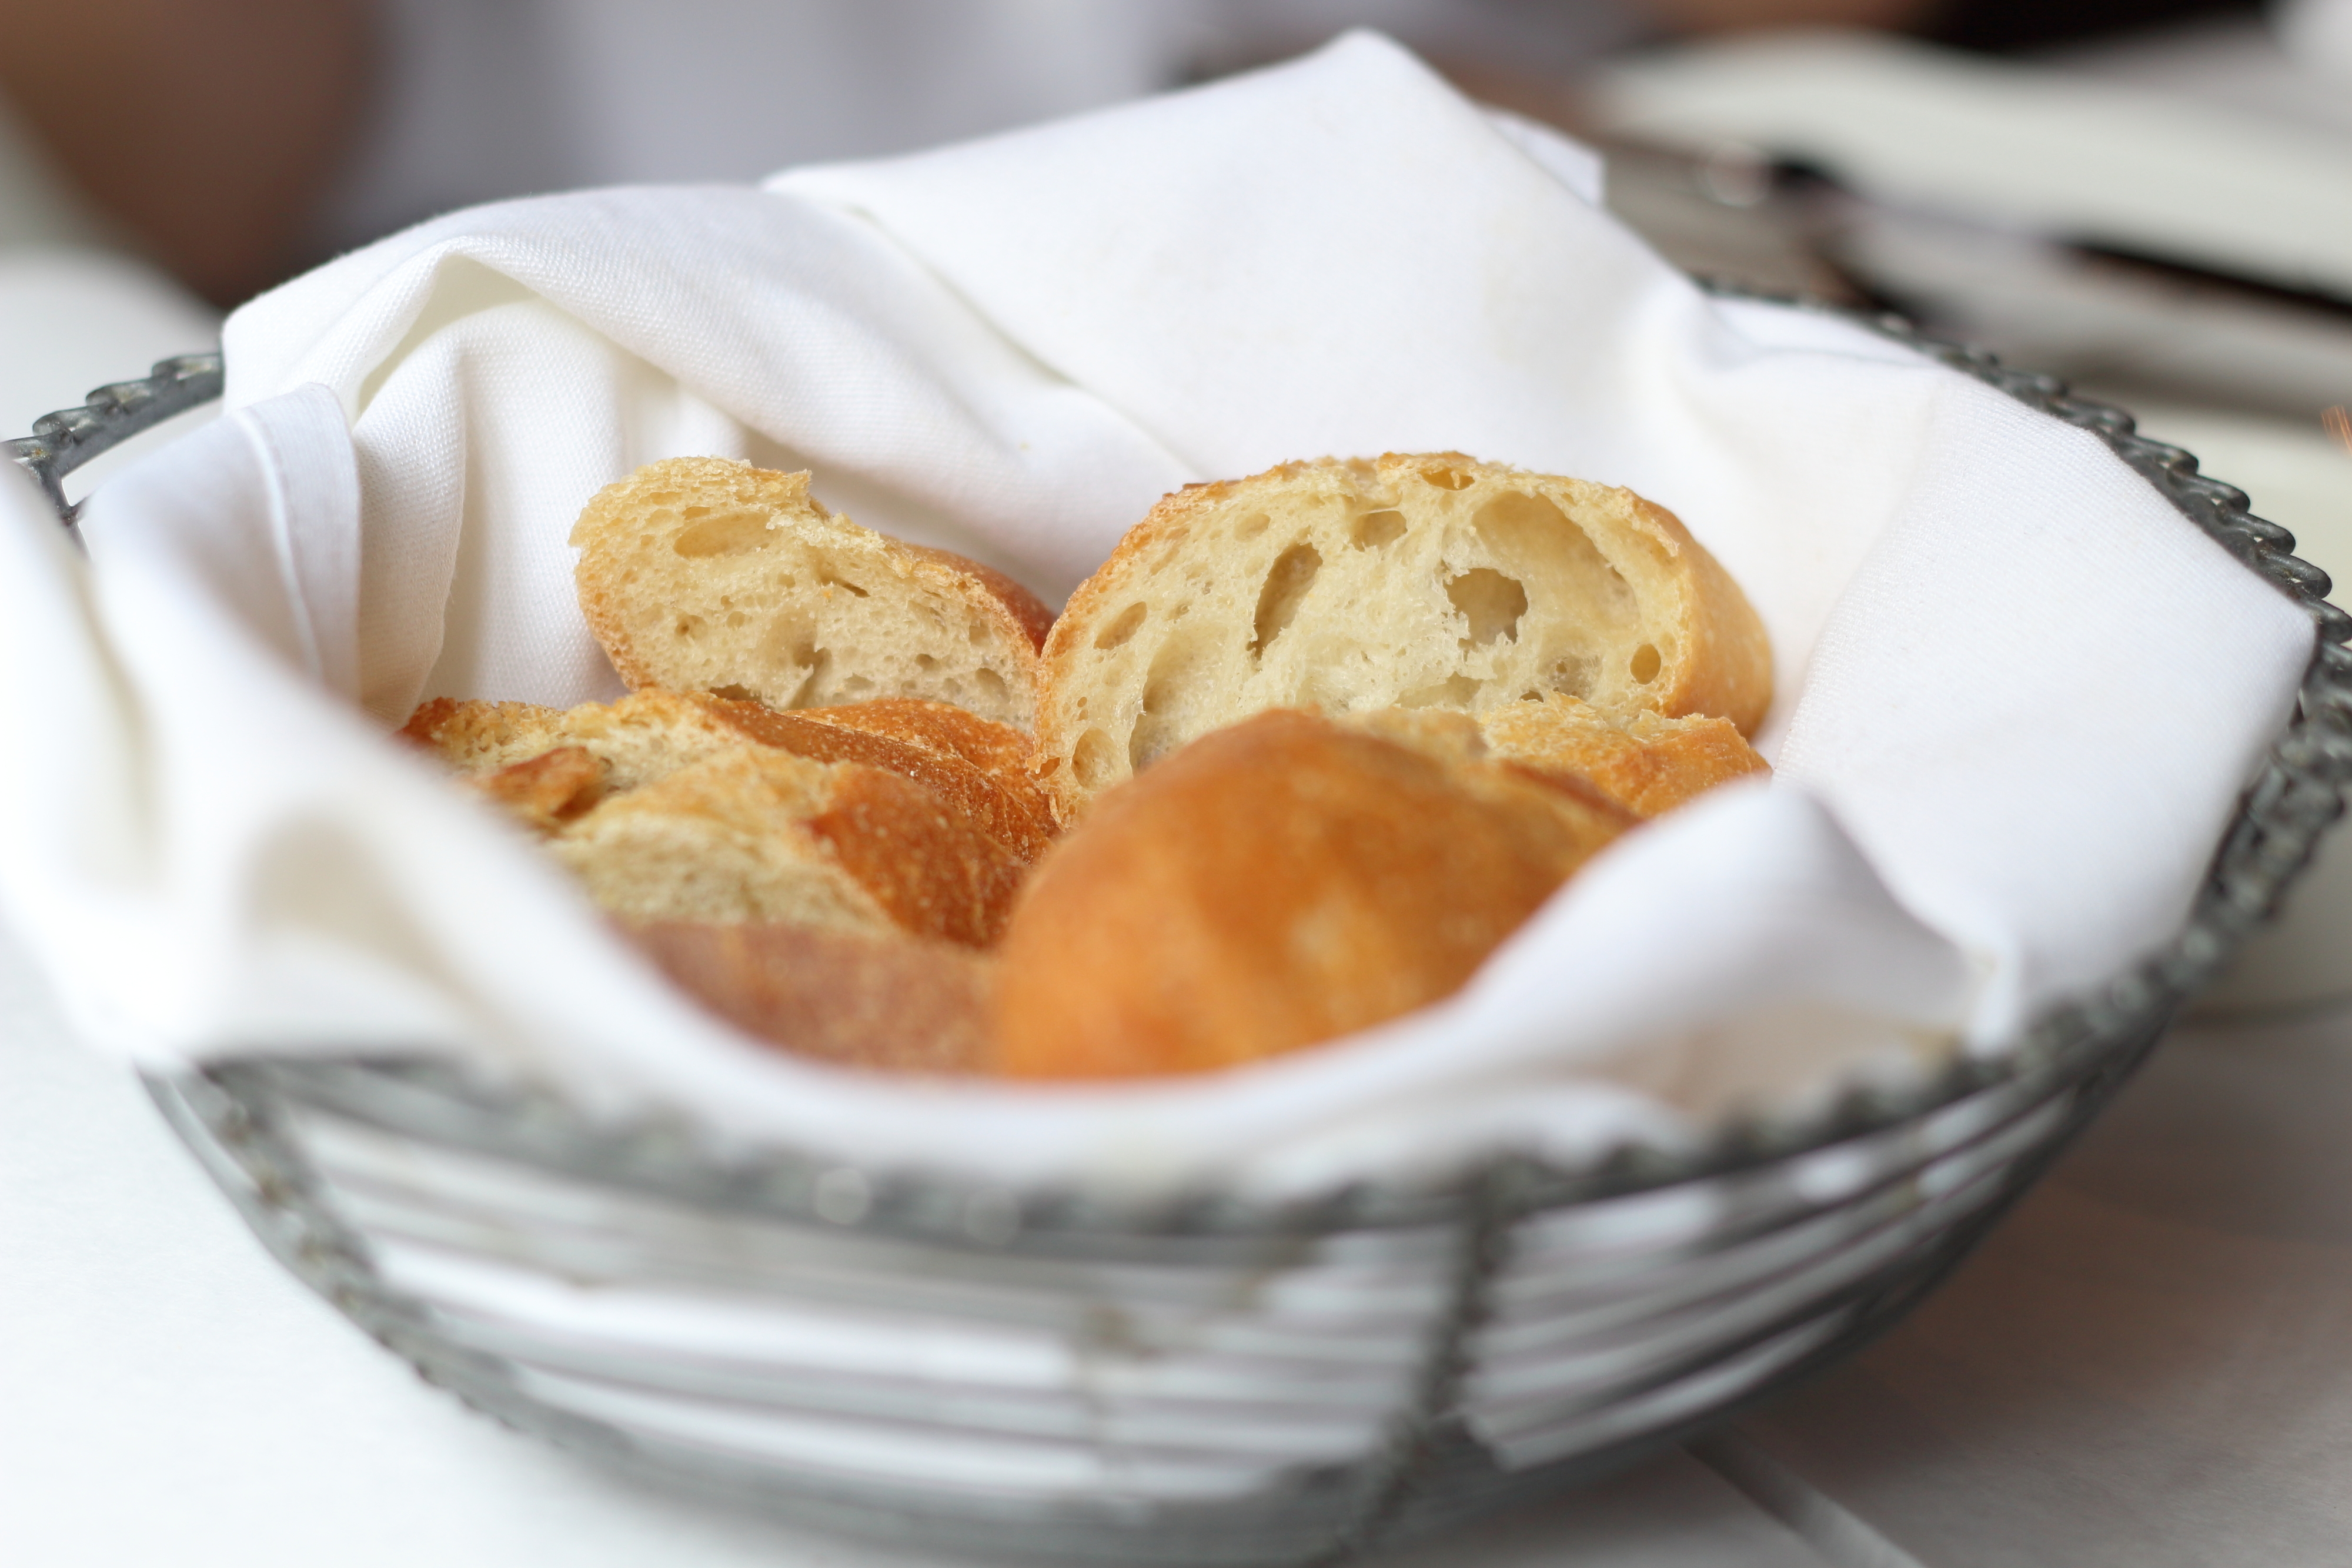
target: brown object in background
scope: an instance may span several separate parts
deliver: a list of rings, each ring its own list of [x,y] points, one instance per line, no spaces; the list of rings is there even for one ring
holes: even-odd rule
[[[1551,789],[1491,761],[1450,761],[1446,737],[1426,748],[1349,729],[1308,713],[1279,709],[1202,737],[1096,801],[1086,819],[1046,854],[1024,891],[1004,939],[997,994],[998,1065],[1006,1074],[1039,1078],[1101,1078],[1203,1071],[1266,1057],[1370,1026],[1446,997],[1582,862],[1635,821],[1598,798]]]
[[[987,998],[993,969],[992,959],[950,944],[815,929],[792,925],[721,925],[667,923],[631,928],[628,936],[672,980],[711,1011],[746,1032],[801,1055],[841,1065],[909,1072],[970,1073],[987,1065]]]
[[[374,7],[356,0],[115,0],[79,6],[0,0],[0,89],[58,164],[92,200],[196,292],[226,308],[283,278],[304,261],[299,240],[352,141],[373,84]]]

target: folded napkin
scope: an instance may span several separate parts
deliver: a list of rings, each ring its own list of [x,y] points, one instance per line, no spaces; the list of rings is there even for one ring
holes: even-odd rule
[[[1685,1138],[1732,1105],[1784,1102],[1957,1048],[1994,1050],[2036,1009],[2099,983],[2177,929],[2237,795],[2291,708],[2311,626],[2089,437],[1839,320],[1705,297],[1600,209],[1591,157],[1542,130],[1479,111],[1390,42],[1355,34],[1294,65],[1038,129],[897,160],[787,172],[761,188],[614,189],[456,213],[342,258],[242,308],[226,326],[230,415],[109,483],[86,511],[86,569],[22,483],[0,484],[0,631],[17,676],[0,694],[20,762],[0,778],[0,899],[95,1040],[152,1063],[253,1051],[423,1047],[554,1081],[593,1109],[683,1111],[721,1134],[1011,1181],[1223,1182],[1285,1190],[1450,1164],[1501,1143],[1572,1158],[1630,1138]],[[1344,1043],[1184,1082],[1063,1089],[879,1080],[802,1062],[740,1039],[666,988],[535,850],[382,736],[422,697],[448,694],[569,705],[619,690],[575,609],[568,528],[593,490],[652,458],[710,453],[814,470],[818,495],[873,528],[965,551],[1062,595],[1167,488],[1304,455],[1444,449],[1631,486],[1674,509],[1752,596],[1774,640],[1780,697],[1762,738],[1780,770],[1631,835],[1569,885],[1457,998]]]

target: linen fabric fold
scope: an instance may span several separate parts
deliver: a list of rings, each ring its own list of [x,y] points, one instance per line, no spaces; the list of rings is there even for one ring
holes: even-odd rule
[[[681,1111],[724,1135],[1012,1182],[1224,1183],[1284,1192],[1456,1164],[1503,1145],[1573,1158],[1631,1138],[1674,1141],[1733,1108],[1822,1094],[1853,1071],[1905,1071],[1953,1049],[1994,1050],[2037,1009],[2099,983],[2177,930],[2236,798],[2287,716],[2312,643],[2308,619],[2181,517],[2096,440],[1838,319],[1704,295],[1601,210],[1591,156],[1545,131],[1479,110],[1390,42],[1359,33],[1295,64],[1055,124],[901,159],[787,172],[763,186],[594,191],[458,212],[346,256],[243,308],[226,329],[232,417],[124,472],[86,508],[87,566],[69,557],[28,485],[0,484],[0,632],[25,678],[0,692],[8,731],[39,743],[0,783],[0,899],[94,1039],[152,1062],[268,1050],[430,1049],[553,1081],[592,1108]],[[382,737],[423,697],[451,695],[572,705],[620,689],[577,613],[567,532],[589,495],[647,460],[699,453],[814,470],[816,493],[869,527],[970,553],[1059,597],[1169,488],[1304,456],[1441,449],[1632,487],[1675,510],[1750,594],[1774,639],[1779,697],[1760,737],[1779,773],[1632,834],[1568,886],[1457,998],[1345,1042],[1198,1081],[1062,1088],[895,1082],[814,1066],[743,1040],[667,989],[536,852]]]

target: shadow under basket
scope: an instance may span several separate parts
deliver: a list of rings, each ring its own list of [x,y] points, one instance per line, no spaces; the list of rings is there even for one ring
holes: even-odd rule
[[[1885,318],[1864,324],[2097,437],[2239,561],[2310,610],[2319,635],[2298,708],[2219,847],[2189,921],[2168,946],[2095,996],[2042,1016],[2011,1047],[1898,1093],[1864,1090],[1803,1119],[1738,1123],[1686,1156],[1630,1147],[1581,1169],[1502,1156],[1436,1189],[1361,1186],[1307,1203],[1273,1206],[1209,1190],[1142,1206],[1081,1190],[1018,1195],[929,1173],[851,1166],[778,1149],[723,1155],[690,1124],[597,1124],[539,1091],[494,1086],[432,1055],[361,1060],[239,1059],[148,1082],[164,1114],[277,1257],[373,1336],[478,1409],[602,1462],[827,1528],[908,1544],[1040,1559],[1197,1565],[1324,1563],[1592,1477],[1711,1424],[1850,1353],[1893,1322],[1958,1261],[2143,1059],[2179,1007],[2269,915],[2337,812],[2352,761],[2352,621],[2324,601],[2328,580],[2182,451],[2136,436],[2129,416]],[[218,357],[194,356],[99,393],[10,446],[71,524],[59,480],[80,461],[219,392]]]

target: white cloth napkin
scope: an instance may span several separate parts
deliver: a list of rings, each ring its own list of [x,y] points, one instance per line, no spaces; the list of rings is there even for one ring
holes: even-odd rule
[[[0,484],[0,632],[17,675],[0,694],[20,760],[0,775],[0,898],[93,1037],[140,1060],[419,1045],[553,1079],[592,1107],[682,1109],[722,1134],[1005,1180],[1223,1181],[1286,1189],[1456,1160],[1501,1141],[1568,1156],[1630,1137],[1678,1138],[1728,1105],[1824,1092],[1840,1071],[2002,1039],[2038,1007],[2097,983],[2176,930],[2235,798],[2290,708],[2311,628],[2089,437],[1846,324],[1777,308],[1710,302],[1597,207],[1591,157],[1544,131],[1481,113],[1391,43],[1356,34],[1295,65],[1036,130],[883,162],[788,172],[763,188],[634,189],[464,211],[362,250],[247,306],[226,327],[232,416],[121,475],[87,510],[88,569],[71,558],[27,485]],[[571,704],[618,690],[573,605],[568,527],[593,489],[654,457],[708,452],[814,469],[818,494],[870,526],[989,559],[1050,595],[1066,591],[1164,489],[1300,455],[1444,448],[1632,486],[1676,510],[1758,603],[1777,649],[1776,782],[1731,791],[1634,834],[1577,879],[1454,1000],[1342,1044],[1186,1082],[1062,1089],[929,1085],[825,1070],[753,1046],[672,994],[531,847],[381,737],[422,696],[451,694]]]

